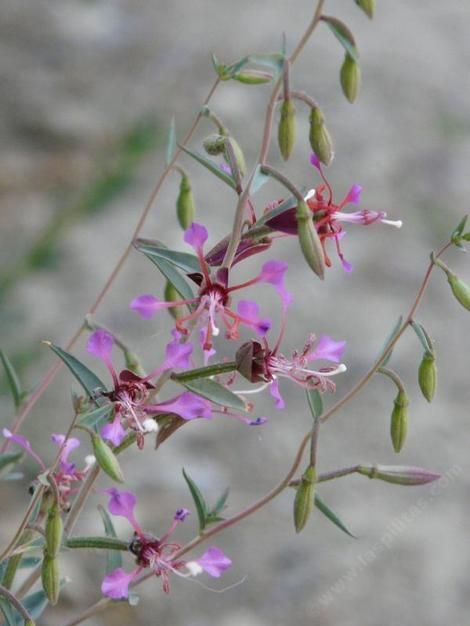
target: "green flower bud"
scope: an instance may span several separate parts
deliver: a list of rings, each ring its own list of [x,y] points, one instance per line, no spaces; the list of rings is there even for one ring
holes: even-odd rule
[[[453,273],[449,271],[447,274],[448,281],[451,287],[452,292],[457,300],[462,306],[468,310],[470,310],[470,287]]]
[[[164,298],[166,302],[172,302],[181,301],[182,297],[170,281],[167,281],[165,286],[164,293]],[[169,308],[168,311],[173,318],[176,319],[185,315],[185,307],[182,305]]]
[[[124,482],[124,478],[116,456],[108,445],[97,435],[93,435],[92,440],[93,450],[98,464],[103,471],[114,480],[118,482]]]
[[[392,412],[390,429],[392,442],[395,452],[399,453],[404,444],[406,438],[408,422],[408,412],[407,408],[409,403],[408,398],[404,390],[400,390],[397,395],[394,401],[394,407]]]
[[[126,368],[130,370],[139,376],[144,377],[146,376],[145,370],[143,368],[138,357],[134,352],[125,349],[124,354],[125,364]]]
[[[226,139],[230,144],[235,160],[236,165],[242,178],[246,175],[246,164],[244,156],[242,151],[237,141],[232,137],[227,137]],[[227,157],[227,153],[225,151],[224,157],[228,164],[231,165],[230,161]]]
[[[428,402],[432,401],[436,389],[437,371],[434,354],[428,351],[426,351],[419,366],[418,377],[419,384],[421,391]]]
[[[272,74],[265,72],[257,70],[244,70],[246,71],[239,72],[232,77],[233,79],[245,84],[253,85],[266,83],[272,81]]]
[[[177,209],[177,217],[180,225],[183,230],[187,230],[194,220],[195,206],[194,197],[192,191],[190,181],[187,175],[183,174],[181,179],[178,197],[176,205]]]
[[[296,532],[300,533],[305,526],[312,511],[313,507],[315,492],[316,472],[315,468],[310,466],[305,471],[297,488],[297,489],[294,501],[294,523]]]
[[[55,505],[49,510],[45,528],[46,549],[48,555],[52,558],[58,555],[62,543],[63,529],[63,524],[59,508]]]
[[[27,620],[24,622],[24,626],[35,626],[35,622],[32,620]]]
[[[319,107],[312,107],[310,115],[310,131],[309,138],[311,147],[313,151],[317,156],[321,162],[328,166],[331,162],[333,157],[333,151],[332,140],[324,122],[324,117]]]
[[[212,156],[216,156],[224,153],[226,136],[219,134],[213,133],[206,138],[203,142],[204,149],[208,154]]]
[[[411,466],[396,466],[374,465],[362,465],[357,468],[357,472],[372,479],[378,479],[389,483],[407,486],[413,486],[426,484],[434,481],[440,478],[440,474],[417,467]]]
[[[324,259],[324,255],[320,240],[313,222],[313,217],[312,213],[305,202],[299,202],[296,209],[297,225],[297,233],[299,242],[304,258],[309,266],[320,279],[324,279],[324,272],[325,266]]]
[[[294,148],[296,136],[296,110],[294,102],[291,99],[282,101],[281,114],[278,129],[278,143],[281,154],[284,160],[288,160]]]
[[[376,5],[376,0],[355,0],[357,5],[359,6],[370,19],[372,19],[375,11]]]
[[[361,76],[360,65],[348,54],[346,54],[340,72],[340,80],[342,89],[345,96],[352,104],[356,99],[359,91]]]
[[[50,556],[45,552],[41,570],[41,576],[43,588],[51,605],[57,604],[60,590],[60,583],[59,560],[55,557]]]

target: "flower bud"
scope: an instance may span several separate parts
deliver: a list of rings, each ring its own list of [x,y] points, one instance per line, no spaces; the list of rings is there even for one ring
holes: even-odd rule
[[[300,533],[305,526],[312,511],[313,507],[315,493],[316,471],[314,467],[309,466],[305,471],[297,488],[294,503],[294,523],[296,532]]]
[[[309,138],[311,147],[314,152],[321,162],[328,166],[331,162],[333,157],[333,151],[332,140],[324,122],[324,117],[319,107],[312,107],[310,115],[310,131]]]
[[[356,100],[359,90],[361,77],[360,66],[349,54],[346,54],[340,72],[340,81],[343,92],[348,101],[352,103]]]
[[[376,5],[376,0],[355,0],[357,5],[359,6],[370,19],[372,19],[375,11]]]
[[[29,620],[29,619],[24,622],[24,626],[35,626],[35,622],[33,620]]]
[[[57,556],[60,550],[63,532],[63,524],[59,508],[55,505],[53,505],[48,513],[45,529],[46,549],[48,556],[52,558]]]
[[[257,70],[244,70],[246,71],[239,72],[232,77],[233,79],[245,84],[253,85],[266,83],[271,81],[273,77],[270,73]]]
[[[266,352],[259,342],[251,341],[242,345],[237,351],[235,356],[235,360],[237,367],[237,371],[245,378],[251,382],[265,382],[268,380],[266,376],[266,362],[265,364]]]
[[[59,560],[55,557],[49,556],[46,550],[43,560],[41,570],[41,576],[43,588],[51,605],[57,604],[60,590],[60,583]]]
[[[447,274],[448,281],[451,287],[452,292],[457,300],[462,306],[468,310],[470,310],[470,287],[453,273],[449,271]]]
[[[293,100],[289,99],[283,101],[281,109],[281,114],[278,129],[278,142],[280,151],[283,159],[287,161],[291,154],[295,144],[296,134],[296,109]]]
[[[419,385],[422,393],[428,402],[432,401],[436,389],[437,371],[434,354],[430,351],[426,351],[423,356],[422,360],[419,367],[418,376]]]
[[[108,445],[97,435],[93,435],[92,440],[93,449],[96,461],[102,470],[115,481],[120,482],[124,482],[124,478],[116,456]]]
[[[422,468],[411,466],[396,466],[374,465],[361,465],[356,469],[357,473],[367,476],[371,479],[378,479],[390,483],[408,486],[422,485],[436,480],[440,478],[440,474],[426,470]]]
[[[395,452],[399,453],[404,444],[406,438],[408,422],[408,412],[407,408],[409,403],[408,398],[404,390],[400,390],[397,395],[394,401],[394,407],[392,412],[390,429],[392,442]]]
[[[183,173],[181,180],[176,206],[177,210],[177,217],[180,225],[183,230],[187,230],[194,220],[195,206],[194,197],[192,191],[190,181],[187,175]]]
[[[235,159],[235,163],[242,178],[246,175],[246,164],[245,160],[244,155],[237,141],[232,137],[226,137],[226,141],[229,142]],[[224,158],[231,167],[230,159],[227,156],[227,151],[225,150]]]
[[[208,154],[212,156],[216,156],[224,153],[226,136],[219,134],[213,133],[206,138],[203,142],[204,148]]]
[[[320,279],[324,279],[324,272],[325,266],[324,259],[324,255],[320,240],[313,222],[313,215],[306,203],[303,201],[298,203],[296,211],[297,225],[297,233],[299,242],[304,258],[309,266]]]

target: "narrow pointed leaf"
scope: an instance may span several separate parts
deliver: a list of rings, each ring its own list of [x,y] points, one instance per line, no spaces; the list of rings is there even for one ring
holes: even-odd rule
[[[433,347],[428,338],[428,336],[423,326],[419,323],[412,321],[411,325],[422,345],[424,350],[428,352],[433,352]]]
[[[273,70],[275,79],[279,78],[283,70],[285,58],[282,53],[270,53],[266,54],[254,54],[247,57],[248,62]]]
[[[15,408],[18,409],[20,406],[26,395],[22,388],[16,371],[5,352],[2,350],[0,350],[0,359],[2,362],[6,375],[6,379],[12,395]]]
[[[175,122],[175,118],[173,115],[170,125],[168,133],[167,145],[166,150],[166,164],[169,165],[173,158],[176,150],[176,137]]]
[[[325,22],[346,51],[356,63],[359,63],[359,56],[353,35],[347,26],[340,20],[331,16],[322,16],[321,20]]]
[[[251,191],[252,195],[253,195],[262,188],[265,184],[270,179],[269,175],[262,172],[260,165],[257,166],[257,167],[251,183]]]
[[[129,542],[121,540],[115,537],[107,536],[108,537],[92,536],[86,536],[82,537],[73,537],[66,539],[65,544],[68,549],[99,549],[113,551],[128,551],[129,546]]]
[[[314,389],[306,390],[307,399],[312,416],[314,419],[319,418],[323,414],[324,408],[322,396],[318,390]]]
[[[144,253],[148,257],[154,257],[166,260],[179,269],[188,274],[201,272],[200,264],[196,256],[192,254],[171,250],[162,245],[158,242],[144,239],[138,239],[133,243],[137,250]]]
[[[353,535],[341,520],[326,504],[320,497],[318,494],[315,494],[314,501],[315,506],[334,524],[341,530],[349,536],[353,538],[358,538],[354,535]]]
[[[219,167],[217,163],[208,158],[204,155],[198,152],[193,151],[181,145],[179,147],[186,153],[197,161],[205,167],[210,171],[216,176],[223,181],[233,189],[236,189],[236,184],[234,180],[230,175],[226,173]]]
[[[226,503],[229,495],[230,489],[231,488],[228,488],[224,490],[224,491],[218,499],[216,503],[213,508],[213,512],[218,514],[226,507]]]
[[[388,345],[389,342],[393,340],[399,331],[402,325],[403,319],[401,315],[397,321],[392,331],[386,339],[380,352],[380,354],[382,353],[384,348]],[[392,355],[393,349],[392,349],[381,363],[381,367],[385,367],[389,361]]]
[[[227,389],[222,385],[211,379],[198,379],[196,380],[181,382],[182,385],[194,393],[216,404],[239,411],[246,412],[246,407],[244,401],[237,395]]]
[[[463,232],[465,228],[468,217],[468,215],[465,215],[454,230],[451,235],[451,239],[454,243],[458,242],[459,238],[461,237]]]
[[[7,626],[16,626],[17,623],[16,618],[17,613],[9,602],[4,598],[0,598],[0,612],[3,616],[5,620]],[[22,619],[18,624],[23,622]]]
[[[106,402],[105,398],[100,398],[98,394],[102,391],[106,391],[106,387],[102,381],[86,366],[75,357],[59,347],[47,341],[46,343],[64,363],[84,389],[92,400],[99,406]]]
[[[106,574],[107,574],[114,570],[122,567],[122,556],[118,550],[110,550],[107,552],[106,563]],[[98,509],[101,516],[106,534],[108,537],[117,538],[113,523],[107,511],[99,504]]]
[[[22,459],[24,453],[22,450],[15,452],[7,452],[0,454],[0,474],[1,474],[9,470],[17,463]]]
[[[93,429],[97,432],[99,432],[100,428],[109,421],[114,409],[113,404],[109,403],[111,404],[106,404],[84,414],[79,418],[78,422],[79,424]]]
[[[187,484],[195,505],[198,517],[199,524],[199,528],[200,532],[204,529],[206,525],[206,521],[208,510],[206,502],[201,492],[196,484],[189,476],[183,468],[182,472],[185,480]]]
[[[180,295],[183,300],[190,300],[194,298],[193,291],[186,280],[170,262],[162,258],[151,256],[144,252],[145,256],[151,260],[157,267],[162,274],[173,286]]]

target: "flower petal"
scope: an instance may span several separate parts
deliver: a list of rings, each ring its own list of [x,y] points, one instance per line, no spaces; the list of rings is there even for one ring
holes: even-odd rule
[[[114,570],[103,579],[101,587],[101,590],[104,595],[113,599],[118,599],[127,598],[129,594],[129,585],[136,575],[138,570],[128,573],[121,568]]]
[[[205,418],[210,419],[212,416],[212,410],[209,402],[193,393],[188,391],[170,400],[154,405],[147,405],[144,409],[150,413],[174,413],[186,420],[191,420],[199,418]]]
[[[225,555],[221,549],[215,546],[210,546],[208,549],[196,562],[206,573],[213,577],[218,578],[222,575],[224,571],[231,567],[232,561]]]
[[[196,223],[192,223],[190,227],[184,232],[184,241],[193,247],[196,251],[200,251],[208,237],[208,232],[206,228],[202,225]]]
[[[308,354],[308,362],[321,359],[328,360],[337,363],[341,362],[341,359],[346,345],[346,341],[336,341],[328,336],[321,336],[314,350]]]
[[[126,517],[138,534],[142,534],[140,527],[135,518],[134,513],[134,509],[137,501],[136,497],[132,492],[122,491],[115,488],[110,488],[104,491],[110,496],[108,504],[108,510],[112,515]]]
[[[12,441],[18,445],[26,451],[31,457],[35,459],[42,469],[44,470],[47,468],[38,455],[34,452],[28,439],[23,436],[18,434],[14,434],[10,431],[8,429],[4,428],[2,432],[5,438]]]
[[[169,303],[159,300],[150,294],[142,294],[134,299],[130,304],[130,308],[136,312],[143,319],[152,319],[159,310],[172,307],[175,303]]]
[[[248,300],[240,300],[237,306],[237,311],[243,324],[253,327],[259,336],[265,336],[271,327],[271,320],[268,318],[261,319],[259,316],[259,307],[256,302]]]
[[[112,442],[114,446],[119,446],[122,442],[126,436],[126,430],[122,427],[120,414],[118,412],[112,422],[105,424],[101,429],[100,433],[103,439],[107,440]]]
[[[114,341],[112,336],[104,330],[100,329],[93,332],[90,336],[87,343],[87,351],[94,356],[103,360],[108,361],[111,356]]]
[[[279,387],[279,381],[275,378],[271,383],[269,387],[269,391],[271,395],[275,401],[275,405],[277,409],[285,409],[285,402],[280,392]]]

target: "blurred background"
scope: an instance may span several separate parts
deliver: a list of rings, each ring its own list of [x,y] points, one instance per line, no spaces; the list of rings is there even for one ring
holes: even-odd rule
[[[110,0],[2,0],[0,19],[0,191],[0,249],[1,343],[29,389],[34,388],[54,359],[40,340],[66,345],[115,264],[164,165],[166,137],[172,115],[181,139],[214,79],[209,52],[230,63],[249,53],[278,51],[283,32],[291,51],[311,17],[314,1]],[[414,464],[441,472],[446,478],[434,488],[402,488],[353,476],[320,486],[321,496],[358,538],[350,539],[316,511],[306,529],[296,537],[292,521],[293,493],[287,493],[253,517],[216,539],[235,564],[216,588],[244,581],[223,593],[213,593],[187,581],[173,579],[170,597],[163,594],[158,580],[148,581],[139,592],[142,601],[136,610],[123,604],[85,622],[91,625],[155,624],[177,626],[280,626],[285,624],[325,626],[397,626],[468,623],[469,407],[469,314],[452,298],[444,275],[437,270],[417,317],[436,342],[440,386],[430,407],[419,393],[416,376],[422,349],[411,331],[399,345],[391,364],[406,380],[410,397],[410,435],[399,457],[389,442],[389,420],[395,391],[388,380],[376,377],[362,394],[327,423],[321,433],[319,464],[321,472],[357,463]],[[470,144],[469,4],[458,0],[418,2],[378,2],[375,20],[370,22],[352,1],[328,0],[325,12],[342,18],[354,32],[362,58],[363,86],[358,102],[352,107],[340,93],[338,75],[344,52],[328,30],[320,26],[292,72],[292,87],[306,91],[320,102],[335,142],[336,158],[327,172],[339,201],[354,182],[363,185],[362,206],[387,211],[390,218],[405,221],[401,231],[379,225],[349,228],[342,247],[355,272],[345,275],[336,257],[322,284],[305,267],[293,239],[277,242],[269,257],[289,260],[288,287],[296,298],[284,344],[285,353],[302,346],[309,331],[347,340],[347,373],[336,378],[338,395],[347,392],[373,361],[400,314],[410,308],[432,249],[441,246],[468,208]],[[184,466],[213,501],[230,484],[229,515],[265,493],[285,474],[310,420],[303,393],[282,381],[288,409],[277,413],[269,400],[257,402],[257,413],[271,416],[267,426],[256,430],[225,418],[189,424],[155,453],[151,445],[122,459],[128,487],[137,491],[141,525],[161,535],[177,507],[192,505],[180,472]],[[129,311],[128,302],[141,292],[162,293],[163,281],[147,259],[134,252],[95,318],[126,339],[150,370],[160,358],[172,322],[163,315],[146,324]],[[224,83],[211,104],[244,149],[249,165],[256,158],[270,88]],[[104,566],[99,556],[68,553],[63,558],[63,572],[73,581],[64,588],[59,606],[46,612],[39,624],[58,626],[98,598]],[[48,433],[64,431],[71,418],[70,392],[75,382],[63,371],[33,411],[23,431],[47,461],[55,454]],[[230,230],[235,198],[228,188],[186,158],[182,161],[190,173],[198,207],[197,219],[210,227],[212,244]],[[184,246],[174,215],[179,175],[169,177],[142,235],[163,240],[171,247]],[[0,541],[3,546],[10,538],[28,502],[27,488],[37,468],[25,461],[22,483],[2,483]],[[307,114],[299,103],[299,136],[294,157],[284,168],[298,186],[312,187],[320,181],[310,166]],[[77,533],[101,533],[96,507],[105,497],[98,492],[81,518]],[[468,257],[454,250],[445,259],[466,281],[470,280]],[[11,424],[13,407],[2,377],[1,426]],[[276,315],[279,303],[267,287],[259,290],[264,314]],[[284,193],[274,182],[257,195],[258,209]],[[257,257],[237,272],[237,277],[252,276],[260,261]],[[196,528],[194,519],[179,530],[181,542],[190,538]],[[192,147],[213,130],[208,121],[200,126]],[[282,165],[275,144],[269,162]],[[89,364],[82,342],[74,352]],[[123,539],[130,535],[128,525],[117,523]]]

